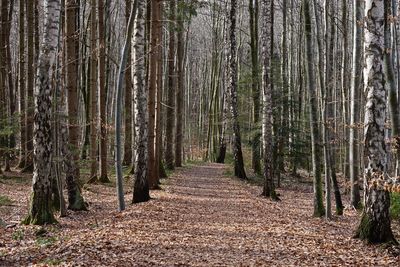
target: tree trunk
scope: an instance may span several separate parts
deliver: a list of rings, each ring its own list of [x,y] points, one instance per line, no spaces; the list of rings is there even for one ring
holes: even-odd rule
[[[133,50],[134,74],[133,78],[134,86],[134,99],[135,103],[134,107],[135,129],[136,133],[135,138],[135,147],[136,149],[134,165],[134,172],[133,203],[144,202],[150,200],[148,177],[148,143],[147,122],[148,118],[147,109],[147,94],[144,82],[145,80],[145,61],[144,57],[145,43],[145,13],[145,2],[141,1],[138,1],[137,12],[134,29],[134,41]]]
[[[122,153],[122,144],[121,140],[122,132],[122,110],[123,86],[124,76],[127,71],[126,65],[130,54],[129,52],[133,29],[136,10],[137,2],[139,0],[134,0],[133,5],[129,8],[131,12],[128,20],[127,31],[123,48],[121,53],[121,57],[120,61],[117,81],[116,96],[115,128],[116,134],[115,142],[116,152],[116,164],[115,162],[117,178],[116,176],[117,186],[118,208],[120,212],[125,209],[125,204],[123,186],[123,176],[121,155]]]
[[[358,134],[359,112],[359,106],[358,99],[361,97],[360,90],[362,71],[361,73],[362,59],[362,37],[363,27],[361,23],[363,19],[363,6],[362,1],[354,0],[354,13],[353,20],[354,18],[353,26],[354,30],[353,35],[353,57],[350,96],[350,118],[349,141],[349,159],[350,171],[349,169],[351,188],[351,205],[355,208],[360,208],[359,174],[358,171],[359,162],[358,155]]]
[[[24,222],[27,224],[46,224],[56,222],[52,212],[51,201],[51,184],[53,179],[51,176],[52,154],[51,111],[51,93],[53,89],[51,79],[53,76],[52,69],[55,62],[59,30],[60,3],[59,0],[46,0],[44,4],[45,10],[44,35],[39,57],[37,82],[36,85],[35,104],[34,137],[35,144],[34,155],[33,190],[28,215]]]
[[[33,120],[34,112],[33,108],[34,104],[33,102],[34,94],[33,90],[34,86],[34,77],[35,73],[34,58],[34,16],[33,1],[26,1],[27,23],[27,73],[26,75],[27,83],[26,120],[26,153],[27,153],[25,165],[23,171],[26,172],[32,172],[33,168],[33,163],[32,159],[33,151]]]
[[[19,89],[20,121],[20,160],[18,166],[20,169],[24,168],[26,160],[26,125],[25,127],[26,119],[26,106],[25,99],[26,101],[25,95],[26,91],[25,90],[25,56],[25,5],[23,0],[19,0],[19,64],[18,85]]]
[[[174,169],[174,138],[175,116],[175,27],[175,0],[171,0],[169,4],[170,14],[169,38],[168,57],[168,89],[167,93],[166,132],[166,141],[165,160],[166,168],[172,170]]]
[[[81,195],[79,186],[80,170],[78,165],[79,163],[79,132],[78,95],[78,90],[77,83],[78,79],[77,66],[78,59],[76,46],[78,41],[78,37],[76,25],[76,20],[78,4],[75,0],[67,0],[65,8],[65,32],[66,78],[66,90],[68,94],[68,98],[67,102],[68,108],[68,132],[66,133],[66,139],[63,145],[66,176],[66,183],[68,191],[68,208],[74,210],[86,210],[86,205]]]
[[[183,36],[184,24],[182,12],[185,12],[182,10],[184,2],[183,0],[179,0],[177,5],[181,7],[178,11],[182,14],[178,18],[177,24],[178,23],[179,30],[177,34],[177,75],[176,108],[176,123],[175,146],[175,167],[182,167],[182,157],[183,135],[183,110],[184,88],[184,79],[185,75],[184,68],[184,41]]]
[[[252,90],[253,110],[253,125],[257,130],[260,119],[260,99],[259,76],[258,47],[258,0],[253,0],[249,0],[249,9],[250,17],[249,15],[250,37],[251,56],[252,70],[252,77],[251,86]],[[258,130],[254,135],[253,133],[252,146],[252,167],[255,173],[261,173],[260,156],[260,134]],[[253,1],[255,3],[253,6]]]
[[[124,149],[124,153],[123,166],[129,166],[132,162],[132,139],[133,135],[132,134],[132,91],[133,87],[131,73],[131,64],[127,64],[125,72],[128,75],[125,75],[125,104],[124,102],[125,108],[125,130]],[[126,0],[126,12],[125,16],[127,21],[128,28],[129,18],[131,11],[131,4],[132,0]],[[127,58],[130,59],[131,55],[130,49],[128,49],[128,54]]]
[[[385,140],[386,96],[385,79],[383,71],[384,45],[384,24],[385,20],[384,11],[384,1],[380,0],[367,0],[365,7],[365,28],[364,51],[365,59],[364,74],[365,78],[364,83],[364,90],[367,97],[365,107],[364,132],[364,155],[365,159],[364,194],[364,208],[362,217],[355,236],[371,243],[395,242],[391,227],[389,212],[390,202],[389,192],[373,182],[381,176],[385,177],[386,171],[386,161],[387,154]]]
[[[229,40],[230,44],[229,63],[230,79],[229,83],[231,103],[231,112],[232,116],[234,145],[233,151],[235,164],[234,171],[235,176],[241,179],[247,179],[246,173],[245,173],[243,157],[241,145],[241,139],[239,121],[238,115],[237,84],[238,75],[237,70],[237,60],[236,29],[237,5],[237,0],[231,0],[230,19]]]
[[[98,0],[98,48],[99,52],[98,57],[98,71],[99,93],[100,126],[99,124],[100,132],[100,173],[99,182],[106,183],[110,182],[107,172],[108,167],[107,164],[107,123],[106,104],[107,100],[106,87],[106,69],[105,71],[106,63],[106,45],[104,15],[104,0]]]
[[[314,180],[313,182],[314,194],[314,216],[318,217],[322,217],[325,213],[323,202],[323,197],[321,175],[321,163],[320,159],[321,155],[321,138],[318,126],[317,113],[318,115],[317,92],[314,74],[314,62],[312,44],[312,28],[310,12],[310,5],[309,0],[303,0],[303,10],[304,22],[305,38],[306,42],[305,47],[306,56],[305,54],[306,63],[305,61],[306,70],[307,84],[310,101],[310,125],[312,148],[312,160]]]
[[[91,9],[90,32],[90,116],[91,120],[90,125],[90,181],[97,181],[97,172],[98,168],[97,159],[97,150],[98,146],[97,141],[97,127],[98,123],[97,112],[97,93],[98,89],[97,84],[97,58],[96,54],[97,48],[97,35],[96,6],[96,0],[91,0]]]
[[[271,33],[272,29],[272,16],[273,0],[261,0],[261,7],[262,31],[261,39],[262,51],[262,98],[263,102],[262,109],[262,137],[263,143],[264,183],[262,196],[269,197],[275,200],[278,200],[274,186],[274,169],[272,157],[273,149],[272,124],[273,115],[272,112],[273,107],[272,96],[272,83],[270,75],[271,74],[272,58],[271,50],[273,37]]]

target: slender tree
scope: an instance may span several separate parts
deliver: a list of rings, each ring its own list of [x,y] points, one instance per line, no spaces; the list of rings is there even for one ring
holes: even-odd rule
[[[33,1],[26,1],[27,27],[27,64],[26,83],[27,87],[26,116],[26,123],[25,121],[26,129],[26,158],[25,165],[23,171],[26,172],[32,172],[33,168],[33,163],[32,159],[33,151],[33,129],[34,111],[33,107],[34,91],[34,87],[35,83],[34,78],[35,73],[34,56],[34,15]]]
[[[249,16],[250,38],[251,56],[252,70],[252,77],[251,86],[252,90],[253,110],[253,125],[257,128],[260,121],[260,102],[259,73],[258,50],[258,0],[249,0]],[[252,166],[253,170],[257,173],[261,173],[260,156],[260,135],[258,130],[253,136],[252,145]]]
[[[182,160],[183,138],[183,111],[184,89],[184,79],[185,75],[184,66],[184,38],[183,34],[184,28],[184,19],[183,21],[184,13],[184,0],[179,0],[178,3],[178,13],[177,22],[178,26],[177,41],[177,71],[176,104],[176,122],[175,145],[175,167],[182,167]]]
[[[131,66],[129,63],[126,67],[125,73],[130,75],[124,75],[125,79],[125,96],[124,100],[125,110],[125,133],[124,148],[124,152],[123,165],[128,166],[132,163],[132,136],[133,138],[132,129],[132,90],[133,88],[131,72]],[[129,25],[129,18],[132,11],[131,8],[131,4],[132,0],[126,0],[125,3],[126,6],[125,15],[127,23],[127,28]],[[131,58],[131,52],[128,48],[128,54],[127,58]]]
[[[175,65],[175,31],[176,27],[175,22],[175,13],[176,5],[174,0],[171,0],[169,3],[170,20],[169,31],[169,36],[168,59],[168,83],[167,96],[166,129],[166,143],[165,158],[166,168],[171,170],[174,169],[174,138],[175,116]]]
[[[231,105],[230,107],[232,116],[233,130],[234,134],[233,135],[234,140],[233,149],[235,165],[234,170],[235,176],[236,176],[242,179],[247,179],[245,171],[242,151],[240,129],[238,115],[238,102],[237,81],[238,77],[237,68],[237,51],[236,32],[237,10],[237,0],[231,0],[230,17],[229,41],[230,45],[229,52],[229,77],[230,99]]]
[[[122,161],[122,144],[121,140],[122,130],[122,110],[123,86],[124,76],[126,72],[130,73],[126,67],[128,60],[131,40],[132,38],[134,22],[137,4],[137,0],[134,0],[130,9],[128,10],[130,11],[127,28],[127,31],[123,48],[121,53],[121,57],[120,61],[116,86],[116,112],[115,121],[116,137],[115,141],[116,153],[116,163],[117,183],[117,187],[118,205],[119,211],[125,210],[124,194],[122,180],[123,182]]]
[[[272,157],[273,148],[272,125],[272,111],[273,107],[272,98],[272,82],[270,78],[272,59],[271,55],[272,37],[271,32],[273,0],[261,0],[261,7],[262,33],[261,35],[262,71],[262,98],[263,102],[262,109],[262,137],[263,143],[264,183],[263,191],[262,195],[276,200],[277,198],[274,187],[274,171]]]
[[[97,119],[97,90],[97,58],[96,54],[97,48],[97,32],[96,9],[96,0],[91,0],[90,5],[91,10],[90,27],[90,119],[91,117],[90,126],[90,181],[97,181],[97,171],[98,167],[97,160],[97,146],[98,148],[97,139]]]
[[[310,99],[310,126],[311,132],[312,154],[312,160],[314,180],[313,184],[314,192],[314,216],[319,217],[323,216],[325,213],[323,202],[323,198],[321,174],[321,163],[320,159],[321,155],[321,138],[318,125],[317,116],[318,115],[317,92],[314,74],[314,59],[312,45],[312,25],[310,11],[310,4],[309,0],[303,0],[303,7],[302,5],[304,19],[305,41],[306,41],[305,48],[306,52],[305,59],[307,85]]]
[[[358,134],[359,112],[359,99],[361,96],[360,92],[361,80],[362,40],[362,35],[363,27],[362,23],[363,15],[363,8],[362,1],[354,0],[353,5],[354,3],[353,28],[354,28],[353,35],[353,54],[352,69],[350,95],[350,118],[349,141],[349,159],[350,171],[349,169],[351,188],[351,205],[356,208],[360,208],[360,197],[358,171],[359,166],[358,153]]]
[[[144,83],[145,79],[145,61],[144,57],[145,45],[145,2],[139,0],[137,6],[137,13],[134,26],[134,41],[133,50],[134,74],[133,78],[134,86],[134,99],[135,103],[134,107],[135,117],[135,132],[136,130],[135,146],[136,150],[134,164],[134,174],[133,203],[145,202],[150,199],[149,191],[148,174],[148,130],[147,95],[146,88]]]
[[[25,109],[26,111],[25,94],[25,50],[25,5],[24,0],[19,0],[19,66],[18,81],[19,95],[20,117],[20,138],[21,138],[20,142],[21,146],[20,151],[20,161],[18,165],[19,168],[23,168],[25,166],[26,156],[26,129],[25,124],[26,120],[26,116]]]
[[[106,102],[107,95],[106,92],[106,51],[106,47],[105,26],[104,19],[105,21],[104,11],[105,9],[104,0],[98,0],[98,50],[99,48],[98,57],[98,75],[99,97],[99,106],[100,116],[99,125],[100,133],[99,137],[100,149],[100,172],[99,181],[103,183],[110,182],[107,172],[108,167],[107,160],[107,125]]]

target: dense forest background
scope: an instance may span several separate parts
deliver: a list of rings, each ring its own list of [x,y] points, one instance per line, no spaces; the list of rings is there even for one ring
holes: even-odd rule
[[[146,202],[181,183],[197,183],[213,176],[234,176],[246,184],[254,184],[260,190],[252,195],[266,197],[271,208],[297,199],[290,190],[309,188],[309,215],[329,221],[349,221],[347,211],[357,223],[347,234],[368,242],[397,244],[400,210],[400,136],[400,53],[399,2],[394,0],[347,1],[343,0],[218,0],[207,1],[187,0],[89,0],[0,0],[0,224],[14,233],[24,228],[17,221],[27,225],[49,225],[74,215],[85,221],[81,211],[98,212],[91,194],[93,190],[113,195],[112,206],[121,212],[127,209],[126,198],[134,204]],[[200,165],[208,170],[189,172],[187,182],[178,175],[189,165],[196,169]],[[212,168],[221,168],[203,162],[225,164],[223,175]],[[109,193],[109,187],[116,188],[116,193]],[[26,186],[20,189],[17,181]],[[235,190],[228,194],[235,198]]]

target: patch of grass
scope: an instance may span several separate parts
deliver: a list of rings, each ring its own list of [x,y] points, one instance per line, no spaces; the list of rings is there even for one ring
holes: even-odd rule
[[[48,258],[46,259],[40,263],[46,266],[54,266],[59,265],[63,263],[63,260],[59,259]]]
[[[30,179],[25,178],[27,177],[15,176],[0,176],[0,182],[3,183],[10,183],[25,184],[29,184],[33,181]]]
[[[264,183],[264,179],[262,175],[256,175],[249,177],[248,183],[249,182],[250,184],[259,185],[257,186],[262,186]]]
[[[0,207],[3,206],[9,206],[13,204],[13,202],[8,196],[4,196],[0,195]]]
[[[38,237],[36,240],[36,244],[42,247],[46,247],[51,245],[55,243],[58,240],[54,237]]]
[[[12,239],[18,241],[20,241],[24,239],[24,231],[20,229],[19,229],[15,231],[14,231],[12,235]]]
[[[400,219],[400,193],[391,193],[391,201],[390,214],[393,220],[394,219]]]

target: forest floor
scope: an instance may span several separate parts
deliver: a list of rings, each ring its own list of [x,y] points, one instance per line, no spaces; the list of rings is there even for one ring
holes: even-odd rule
[[[84,190],[84,195],[90,206],[89,212],[69,212],[69,216],[58,219],[59,225],[44,227],[45,231],[39,231],[39,226],[25,226],[17,224],[7,229],[0,228],[0,266],[22,266],[31,265],[44,266],[55,265],[78,266],[390,266],[399,266],[400,256],[396,250],[380,246],[368,245],[352,237],[360,215],[352,209],[345,209],[344,216],[336,217],[329,221],[312,217],[312,189],[309,183],[278,189],[282,201],[276,202],[260,197],[261,187],[226,176],[226,166],[217,164],[202,164],[179,169],[170,178],[163,180],[162,190],[151,192],[153,199],[146,203],[130,205],[121,214],[116,211],[116,194],[113,186],[91,185]],[[27,211],[27,196],[30,189],[30,180],[16,179],[0,180],[0,196],[8,195],[9,203],[0,207],[0,218],[9,222],[19,223]],[[398,241],[400,239],[399,222],[393,224]],[[131,190],[126,195],[126,200],[131,201]]]

